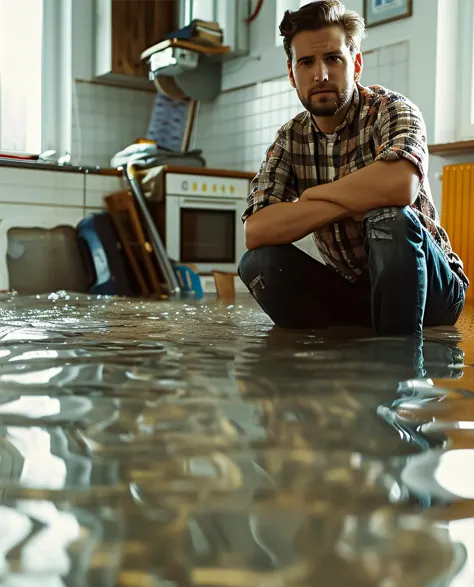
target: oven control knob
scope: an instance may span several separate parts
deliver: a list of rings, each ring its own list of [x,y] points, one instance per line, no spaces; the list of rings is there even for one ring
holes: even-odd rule
[[[188,181],[186,181],[186,180],[182,182],[182,187],[183,191],[187,191],[189,190],[189,186]]]

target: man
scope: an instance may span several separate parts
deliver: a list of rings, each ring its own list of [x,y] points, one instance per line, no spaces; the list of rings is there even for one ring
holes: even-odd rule
[[[339,0],[320,0],[311,3],[294,12],[286,11],[280,26],[287,58],[289,79],[306,111],[281,127],[252,186],[247,208],[243,215],[247,250],[240,263],[239,274],[261,307],[278,326],[292,328],[326,328],[332,325],[353,325],[372,326],[379,335],[422,335],[423,326],[455,325],[463,307],[468,283],[461,260],[452,250],[448,236],[439,224],[427,177],[428,155],[425,125],[419,109],[404,96],[379,86],[367,88],[359,84],[363,66],[360,44],[365,34],[364,21],[357,13],[347,10]],[[290,244],[312,233],[325,265]]]

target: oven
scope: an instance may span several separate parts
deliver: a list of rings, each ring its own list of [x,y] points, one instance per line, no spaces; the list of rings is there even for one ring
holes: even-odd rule
[[[191,177],[174,179],[168,174],[166,200],[166,247],[169,257],[182,263],[195,265],[201,274],[209,274],[213,271],[221,271],[236,272],[241,258],[245,251],[244,232],[241,216],[245,209],[248,190],[248,181],[227,178],[216,181],[201,175],[197,181]]]

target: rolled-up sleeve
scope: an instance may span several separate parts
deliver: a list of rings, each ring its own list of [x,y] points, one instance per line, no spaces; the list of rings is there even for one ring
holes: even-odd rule
[[[266,153],[266,157],[262,164],[260,169],[255,178],[251,181],[250,192],[247,201],[247,207],[242,216],[242,221],[244,221],[254,213],[267,206],[276,203],[288,201],[294,201],[298,199],[295,175],[292,168],[290,146],[291,142],[286,132],[280,129],[273,144],[269,147]]]
[[[385,106],[380,110],[376,124],[374,134],[376,150],[376,156],[375,161],[389,161],[404,158],[412,162],[420,172],[420,180],[425,180],[428,170],[429,156],[428,152],[426,128],[421,112],[415,105],[403,97],[399,96],[390,99]]]

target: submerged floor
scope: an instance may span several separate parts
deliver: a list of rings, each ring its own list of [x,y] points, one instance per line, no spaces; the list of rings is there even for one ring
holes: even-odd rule
[[[6,298],[0,302],[0,493],[0,586],[241,587],[471,587],[474,583],[474,374],[474,312],[467,311],[456,329],[429,331],[422,347],[407,339],[376,339],[368,332],[279,332],[253,305],[186,304],[88,299],[65,294],[34,298]]]

